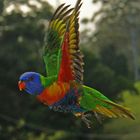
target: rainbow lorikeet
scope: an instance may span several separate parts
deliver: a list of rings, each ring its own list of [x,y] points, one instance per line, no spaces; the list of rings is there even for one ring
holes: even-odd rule
[[[88,118],[89,114],[88,112],[92,112],[100,114],[112,118],[122,117],[126,117],[134,119],[133,114],[129,110],[129,109],[115,103],[96,90],[87,86],[83,85],[83,56],[79,48],[79,18],[80,8],[82,4],[81,0],[78,0],[76,4],[75,8],[69,8],[69,5],[62,4],[57,8],[50,21],[47,32],[45,38],[45,42],[43,52],[43,57],[46,67],[47,77],[35,72],[26,72],[20,76],[18,85],[20,90],[24,90],[28,93],[36,96],[38,100],[44,104],[49,106],[49,108],[56,111],[65,112],[71,112],[76,116],[80,116],[85,123],[90,127],[90,122]]]

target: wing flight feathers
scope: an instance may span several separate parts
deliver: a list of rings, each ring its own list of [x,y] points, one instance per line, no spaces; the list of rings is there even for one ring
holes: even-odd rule
[[[67,82],[73,80],[81,84],[83,83],[83,70],[83,56],[80,50],[79,45],[79,16],[80,10],[79,12],[81,5],[82,5],[81,0],[78,0],[76,5],[72,13],[69,18],[68,22],[67,23],[66,31],[62,47],[62,58],[59,75],[59,80],[62,81]],[[64,54],[67,53],[69,54]],[[67,48],[67,52],[66,50]],[[72,77],[71,75],[72,73]]]
[[[66,25],[67,21],[66,21],[70,15],[73,9],[74,8],[69,8],[70,5],[68,5],[62,4],[57,8],[50,21],[45,38],[44,48],[44,52],[43,56],[45,63],[47,75],[50,76],[58,75],[58,73],[60,66],[61,53],[60,52],[64,35],[66,31]]]

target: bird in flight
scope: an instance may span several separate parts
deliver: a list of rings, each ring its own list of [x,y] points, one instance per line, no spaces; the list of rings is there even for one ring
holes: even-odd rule
[[[26,72],[21,75],[19,79],[18,85],[20,90],[24,90],[28,93],[37,97],[37,99],[45,105],[47,105],[51,109],[55,111],[64,112],[69,112],[79,117],[84,121],[88,128],[90,128],[91,122],[88,118],[93,111],[96,117],[98,113],[99,114],[112,118],[122,117],[134,119],[133,115],[128,108],[127,108],[115,103],[98,91],[94,89],[83,84],[83,55],[79,47],[79,20],[80,8],[82,5],[82,0],[78,0],[74,8],[70,8],[70,5],[63,4],[58,7],[54,13],[49,23],[47,31],[45,36],[45,40],[43,50],[43,57],[45,65],[46,71],[46,76],[42,76],[44,75],[34,72]]]

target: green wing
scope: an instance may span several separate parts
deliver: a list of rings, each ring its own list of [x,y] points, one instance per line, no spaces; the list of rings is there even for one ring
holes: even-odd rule
[[[128,118],[135,119],[135,118],[128,108],[122,106],[113,102],[98,91],[92,88],[85,86],[83,86],[83,95],[81,97],[80,102],[80,106],[84,108],[88,111],[91,111],[96,112],[108,117],[112,118],[123,117]]]
[[[66,29],[66,24],[68,20],[70,14],[73,9],[69,9],[69,5],[65,6],[65,4],[63,4],[58,7],[53,15],[53,16],[49,24],[45,38],[43,58],[44,59],[47,75],[47,76],[51,76],[58,75],[59,68],[60,66],[61,52],[61,48],[63,39]]]

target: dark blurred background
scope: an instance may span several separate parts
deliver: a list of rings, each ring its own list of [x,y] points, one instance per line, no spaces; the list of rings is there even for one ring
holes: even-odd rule
[[[90,19],[82,19],[83,26],[90,24],[96,27],[94,31],[87,28],[81,31],[81,39],[80,46],[85,56],[84,58],[85,64],[84,80],[85,84],[95,88],[114,101],[126,106],[130,107],[136,116],[136,120],[132,121],[127,119],[104,119],[102,125],[93,118],[93,127],[89,130],[80,119],[75,117],[71,114],[58,113],[50,110],[45,106],[38,102],[35,97],[29,95],[19,91],[17,85],[18,79],[21,74],[26,71],[36,71],[45,74],[44,63],[41,55],[42,51],[43,39],[45,34],[46,26],[51,16],[55,9],[47,2],[42,0],[37,0],[40,6],[30,3],[29,0],[1,0],[0,3],[0,140],[106,140],[140,140],[140,81],[140,18],[140,1],[136,0],[93,0],[93,4],[100,2],[102,6],[96,13],[89,13],[94,16]]]

